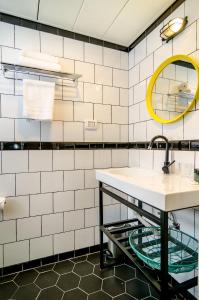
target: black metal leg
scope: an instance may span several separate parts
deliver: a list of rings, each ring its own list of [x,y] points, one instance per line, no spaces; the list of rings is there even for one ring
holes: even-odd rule
[[[161,292],[160,299],[164,300],[167,299],[171,299],[169,298],[168,285],[168,243],[168,213],[163,211],[161,211],[161,273],[160,271],[161,277]]]
[[[103,224],[103,192],[101,190],[102,186],[102,182],[99,182],[99,223],[101,227]],[[103,232],[100,227],[100,267],[101,269],[104,268],[104,258],[103,260],[104,249]]]

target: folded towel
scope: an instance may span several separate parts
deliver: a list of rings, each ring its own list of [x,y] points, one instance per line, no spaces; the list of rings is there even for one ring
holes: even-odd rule
[[[59,72],[61,70],[61,66],[59,64],[52,62],[44,61],[31,58],[23,56],[20,56],[19,59],[19,64],[25,66],[35,68],[48,70],[55,71]]]
[[[54,97],[55,91],[55,83],[53,82],[47,82],[43,81],[33,80],[24,79],[23,82],[23,113],[24,117],[32,119],[41,120],[52,120],[53,116]]]
[[[51,55],[44,53],[36,52],[34,51],[24,50],[21,52],[21,56],[23,56],[38,60],[40,60],[48,62],[56,63],[58,64],[59,62],[58,57],[55,57]]]

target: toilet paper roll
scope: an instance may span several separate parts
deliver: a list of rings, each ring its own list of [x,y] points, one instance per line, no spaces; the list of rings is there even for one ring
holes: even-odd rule
[[[4,207],[6,202],[6,198],[4,197],[0,197],[0,210],[4,210]]]

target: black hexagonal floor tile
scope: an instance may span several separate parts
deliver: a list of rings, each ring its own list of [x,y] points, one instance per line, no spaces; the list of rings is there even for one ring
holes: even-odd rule
[[[37,277],[38,276],[38,272],[36,272],[33,268],[32,270],[28,270],[23,272],[18,273],[15,279],[13,280],[20,286],[28,284],[35,282],[34,281]]]
[[[147,284],[140,280],[136,278],[131,280],[126,283],[126,292],[132,296],[138,299],[147,298],[145,297],[150,296],[149,288],[148,284]]]
[[[125,294],[120,295],[114,298],[114,300],[136,300],[136,299],[129,295],[125,293]]]
[[[99,264],[100,263],[100,259],[99,252],[95,253],[88,255],[87,260],[88,261],[95,265]]]
[[[39,287],[43,289],[44,288],[49,287],[55,285],[59,276],[53,271],[48,271],[40,274],[39,275],[35,282]]]
[[[16,274],[9,274],[11,275],[7,275],[2,277],[0,275],[0,284],[11,281],[16,277]]]
[[[102,287],[103,290],[107,293],[113,297],[114,297],[123,293],[124,293],[125,289],[125,286],[124,281],[121,280],[116,277],[109,277],[111,278],[104,279]]]
[[[50,264],[46,265],[36,268],[37,271],[41,273],[44,272],[52,270],[55,264],[53,263],[54,264]]]
[[[64,261],[56,263],[53,269],[56,272],[60,274],[64,274],[72,271],[73,267],[74,267],[74,263],[68,260]]]
[[[20,300],[35,300],[37,296],[39,293],[40,289],[34,284],[31,284],[27,285],[19,287],[19,288],[13,296],[13,299]]]
[[[112,298],[102,291],[98,291],[98,292],[92,294],[88,296],[88,300],[103,300],[101,299],[106,300],[111,300]]]
[[[65,291],[76,288],[76,286],[77,288],[80,280],[79,276],[71,272],[72,273],[66,273],[68,274],[61,275],[58,281],[57,286],[61,288],[61,289]]]
[[[99,265],[96,265],[94,269],[94,274],[95,274],[99,277],[103,279],[114,275],[114,269],[113,267],[107,268],[101,270]]]
[[[91,275],[89,275],[81,278],[80,284],[80,288],[85,291],[85,292],[89,294],[97,291],[101,289],[102,280],[93,274]]]
[[[85,293],[79,289],[77,288],[75,289],[74,289],[70,291],[65,293],[63,299],[61,300],[76,300],[74,299],[81,300],[87,300],[87,296],[86,293]]]
[[[8,283],[4,283],[0,284],[0,299],[2,300],[6,300],[10,298],[17,289],[17,285],[13,282],[6,282]]]
[[[42,290],[37,299],[38,300],[61,300],[63,295],[63,293],[58,287],[54,286],[53,287],[47,288],[43,290]]]
[[[115,276],[116,276],[121,279],[125,281],[132,279],[135,277],[135,269],[132,268],[127,265],[121,265],[116,267],[115,268]]]
[[[84,261],[87,259],[87,255],[82,255],[84,256],[79,256],[69,260],[73,261],[72,262],[76,263]]]
[[[88,275],[92,273],[93,271],[93,265],[90,263],[86,261],[82,261],[84,262],[77,263],[74,268],[74,272],[79,275],[82,276]]]

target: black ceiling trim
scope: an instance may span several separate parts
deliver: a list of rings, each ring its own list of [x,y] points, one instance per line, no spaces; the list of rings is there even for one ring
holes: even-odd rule
[[[167,10],[162,13],[145,31],[129,46],[129,48],[128,52],[129,52],[137,45],[148,35],[157,27],[174,11],[183,3],[187,0],[176,0],[173,4],[169,6]]]
[[[62,29],[52,26],[29,20],[0,12],[0,21],[32,29],[45,32],[50,33],[61,36],[86,42],[97,45],[103,46],[109,48],[126,52],[129,52],[147,36],[151,32],[164,20],[176,9],[186,0],[176,0],[164,13],[145,30],[129,47],[113,43],[85,35],[66,30]],[[39,7],[38,10],[39,13]]]

